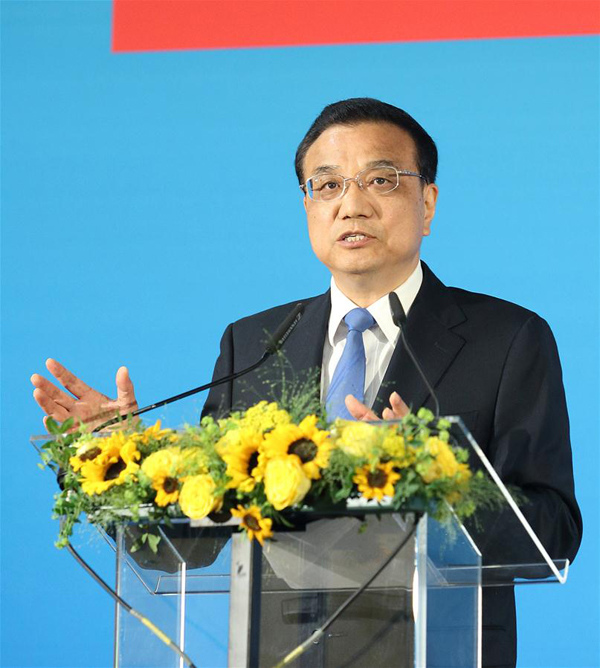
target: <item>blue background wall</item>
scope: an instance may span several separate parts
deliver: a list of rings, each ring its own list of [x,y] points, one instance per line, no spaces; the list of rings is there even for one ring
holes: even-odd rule
[[[112,395],[115,370],[128,363],[141,405],[196,385],[210,377],[221,333],[229,321],[272,305],[321,292],[327,287],[328,275],[311,253],[292,163],[296,145],[323,104],[346,97],[369,94],[406,108],[429,130],[440,146],[440,202],[432,236],[425,241],[423,255],[445,283],[501,296],[537,311],[551,323],[561,351],[571,418],[577,490],[585,521],[585,538],[567,586],[523,587],[518,593],[520,667],[600,666],[598,642],[598,184],[599,40],[594,37],[504,40],[116,55],[109,52],[111,11],[110,2],[8,2],[2,2],[2,666],[109,666],[112,659],[112,604],[65,553],[52,547],[58,526],[49,518],[54,486],[51,474],[39,471],[27,436],[41,431],[41,413],[31,398],[30,373],[42,371],[45,357],[55,356],[97,388]],[[193,399],[161,412],[169,426],[196,421],[203,399]],[[110,578],[111,561],[105,546],[93,541],[86,546],[87,556]]]

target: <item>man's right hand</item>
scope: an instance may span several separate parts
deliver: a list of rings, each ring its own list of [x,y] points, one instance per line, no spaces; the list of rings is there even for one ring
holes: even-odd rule
[[[46,427],[49,416],[59,423],[73,417],[76,424],[83,422],[93,428],[112,418],[117,414],[126,415],[137,409],[138,405],[135,397],[133,384],[130,378],[127,368],[123,366],[118,369],[116,376],[117,398],[111,399],[90,387],[54,359],[47,359],[46,364],[47,369],[69,394],[39,374],[33,374],[30,379],[35,388],[33,396],[46,415],[43,422]]]

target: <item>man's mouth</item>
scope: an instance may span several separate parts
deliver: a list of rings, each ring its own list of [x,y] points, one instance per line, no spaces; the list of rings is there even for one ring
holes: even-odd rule
[[[342,239],[349,242],[353,242],[362,240],[368,237],[365,236],[367,235],[359,234],[354,234],[350,235],[347,235]]]
[[[350,244],[357,244],[361,242],[365,242],[373,238],[372,236],[367,234],[360,231],[350,231],[344,233],[338,237],[338,241]]]

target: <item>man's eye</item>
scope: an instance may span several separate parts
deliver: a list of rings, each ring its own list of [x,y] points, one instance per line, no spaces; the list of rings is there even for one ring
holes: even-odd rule
[[[339,184],[336,180],[332,180],[328,181],[319,182],[314,184],[314,190],[334,190],[339,188]]]
[[[367,187],[384,188],[388,187],[392,184],[391,180],[385,177],[381,176],[377,176],[368,179],[366,183]]]

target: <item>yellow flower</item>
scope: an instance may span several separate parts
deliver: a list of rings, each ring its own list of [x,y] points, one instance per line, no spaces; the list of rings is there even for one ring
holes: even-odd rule
[[[276,402],[261,401],[247,410],[244,414],[240,422],[241,428],[251,429],[260,433],[268,431],[280,425],[288,424],[291,422],[291,418],[287,411],[280,409]]]
[[[234,452],[241,447],[242,435],[242,429],[238,427],[230,429],[220,438],[215,447],[218,454],[222,457],[228,452],[232,451]]]
[[[380,441],[380,428],[373,425],[358,421],[349,422],[341,422],[340,434],[337,440],[337,447],[350,456],[361,457],[366,457],[370,455],[374,447],[376,447]]]
[[[206,459],[204,450],[200,447],[193,446],[180,450],[180,458],[178,470],[187,474],[194,475],[203,473],[207,473]]]
[[[451,447],[444,441],[436,437],[429,437],[425,444],[425,451],[433,457],[433,459],[424,471],[420,472],[421,476],[426,483],[430,483],[441,478],[446,477],[451,478],[458,474],[470,476],[467,465],[458,463]]]
[[[357,469],[353,480],[357,485],[359,490],[364,498],[382,500],[384,496],[393,496],[395,483],[400,479],[400,475],[393,470],[394,462],[388,462],[384,464],[379,464],[373,469],[368,465]]]
[[[176,474],[181,464],[181,450],[177,447],[169,447],[155,452],[146,457],[142,463],[141,469],[148,477],[153,478],[160,474]]]
[[[399,434],[392,428],[385,436],[382,445],[383,452],[394,459],[394,465],[398,467],[406,467],[414,462],[414,453],[413,449],[407,447],[403,436]]]
[[[132,435],[132,439],[136,442],[146,445],[152,440],[160,440],[164,438],[169,434],[173,435],[173,431],[169,429],[161,429],[161,421],[157,420],[155,424],[147,428],[142,432],[136,432]]]
[[[85,462],[81,468],[81,482],[83,491],[89,495],[103,493],[113,486],[122,484],[140,468],[136,462],[142,457],[136,447],[136,443],[124,436],[122,432],[117,432],[106,439],[102,448],[103,452],[92,460]]]
[[[152,486],[156,491],[155,503],[159,506],[166,506],[176,502],[179,495],[179,482],[177,478],[181,471],[184,461],[180,448],[176,447],[169,447],[151,454],[142,462],[141,469],[143,473],[152,479]]]
[[[311,479],[315,480],[321,477],[320,469],[324,468],[328,465],[332,444],[329,438],[329,432],[316,429],[317,416],[309,415],[298,425],[290,424],[278,426],[266,435],[262,451],[262,455],[259,460],[263,466],[268,460],[287,455],[293,455],[298,458],[306,475]]]
[[[215,495],[216,485],[213,479],[209,475],[203,474],[186,478],[179,495],[179,502],[181,509],[184,514],[192,519],[201,519],[205,517],[213,511],[219,509],[222,504],[222,496]]]
[[[156,504],[163,507],[177,502],[179,495],[179,484],[177,478],[171,476],[164,473],[159,473],[152,479],[152,486],[157,492],[155,499]]]
[[[229,447],[223,453],[222,458],[227,465],[226,475],[232,479],[227,483],[227,489],[237,489],[242,492],[247,493],[252,491],[258,481],[262,480],[263,466],[259,466],[259,449],[263,442],[263,437],[258,433],[248,429],[239,429],[239,442],[237,447]]]
[[[102,447],[105,439],[99,438],[95,438],[91,440],[88,440],[78,447],[75,456],[71,457],[69,461],[70,465],[76,473],[86,462],[95,460],[103,451]]]
[[[286,456],[269,460],[266,465],[264,478],[265,492],[268,500],[276,510],[282,510],[298,503],[304,498],[311,486],[310,480],[305,473],[298,457],[294,456]]]
[[[271,530],[272,524],[272,520],[268,518],[263,518],[258,506],[253,505],[248,508],[238,505],[237,509],[231,509],[232,515],[242,519],[241,527],[245,529],[250,540],[256,538],[262,546],[264,543],[264,539],[272,537],[273,533]]]

